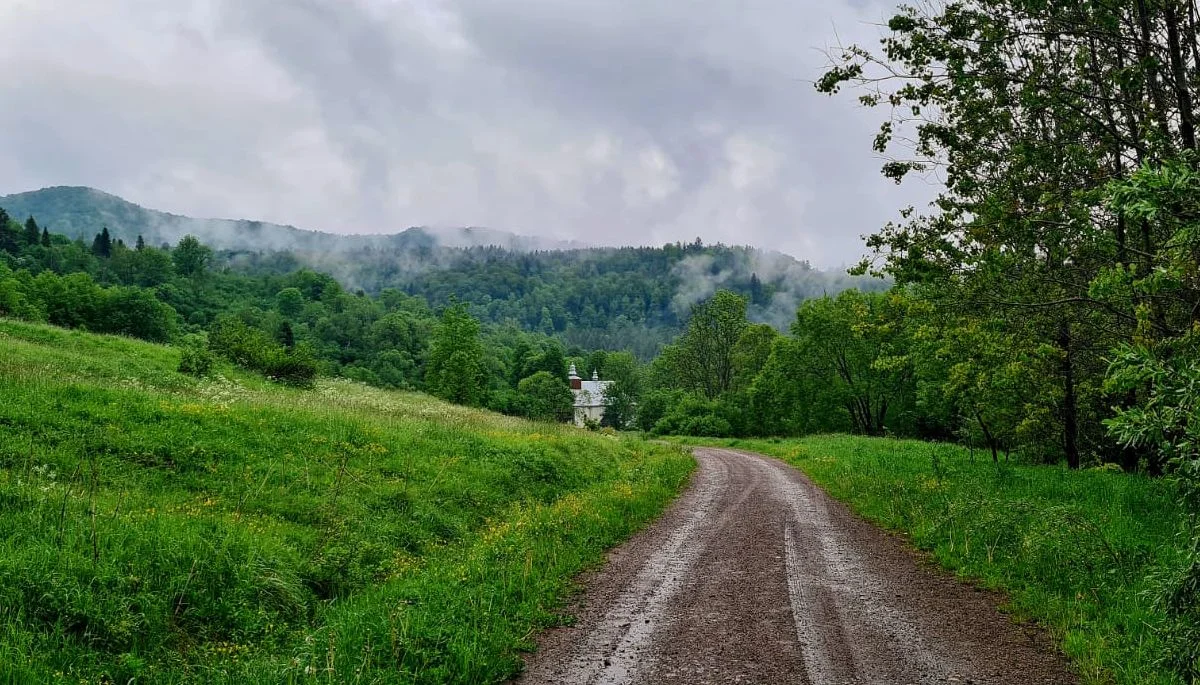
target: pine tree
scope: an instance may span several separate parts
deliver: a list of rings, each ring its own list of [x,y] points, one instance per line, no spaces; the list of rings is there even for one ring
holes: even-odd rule
[[[0,208],[0,251],[7,252],[13,254],[18,253],[21,247],[20,233],[16,226],[12,226],[11,218],[3,208]]]
[[[107,227],[103,227],[102,232],[96,236],[93,242],[91,251],[94,255],[107,258],[111,256],[112,248],[112,241]]]
[[[141,251],[145,249],[145,242],[143,237],[140,233],[136,240],[135,248],[137,251]]]
[[[766,304],[765,295],[762,284],[756,273],[752,273],[749,286],[750,290],[750,300],[751,304],[758,305]]]
[[[290,350],[295,347],[294,333],[290,322],[284,320],[280,325],[276,334],[276,340],[287,349]]]
[[[33,216],[31,214],[27,219],[24,225],[25,227],[25,237],[27,245],[32,246],[39,244],[41,232]]]
[[[51,238],[49,233],[47,229],[43,226],[40,239],[42,246],[47,247],[51,247]]]

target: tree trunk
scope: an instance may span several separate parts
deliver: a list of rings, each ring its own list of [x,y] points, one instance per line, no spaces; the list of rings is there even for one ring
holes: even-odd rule
[[[1162,89],[1155,58],[1151,51],[1153,43],[1151,19],[1146,0],[1136,0],[1137,19],[1140,32],[1140,40],[1138,40],[1138,57],[1146,72],[1146,85],[1154,110],[1152,115],[1158,122],[1166,145],[1170,150],[1174,147],[1171,143],[1171,133],[1166,102]]]
[[[1180,133],[1185,149],[1196,150],[1196,145],[1193,108],[1187,80],[1185,58],[1180,38],[1180,24],[1177,3],[1168,1],[1165,8],[1165,17],[1167,28],[1169,58],[1179,112],[1179,121]]]
[[[1078,444],[1078,412],[1072,337],[1069,322],[1064,320],[1060,325],[1058,340],[1058,344],[1063,353],[1061,369],[1064,386],[1064,393],[1062,407],[1064,450],[1069,468],[1078,469],[1080,465],[1080,456]]]
[[[992,455],[993,462],[998,464],[998,446],[997,441],[978,411],[975,411],[975,417],[983,433]]]

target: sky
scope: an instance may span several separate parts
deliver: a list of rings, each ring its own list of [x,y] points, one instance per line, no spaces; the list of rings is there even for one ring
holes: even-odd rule
[[[870,141],[884,112],[861,108],[850,93],[830,98],[813,90],[832,45],[857,42],[874,48],[895,2],[866,0],[170,0],[0,0],[0,195],[55,185],[89,185],[152,208],[190,216],[257,219],[338,233],[386,233],[412,226],[476,226],[604,245],[702,240],[777,249],[827,268],[855,262],[866,252],[861,238],[933,193],[919,182],[899,187],[882,177]]]

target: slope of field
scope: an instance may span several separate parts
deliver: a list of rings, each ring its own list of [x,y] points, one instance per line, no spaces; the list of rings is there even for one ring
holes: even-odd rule
[[[198,380],[176,373],[177,350],[128,340],[0,320],[0,682],[490,682],[512,675],[535,630],[553,623],[574,575],[658,513],[685,482],[694,462],[678,449],[513,419],[441,403],[424,396],[380,391],[345,381],[320,381],[314,391],[291,390],[225,367],[212,379]]]
[[[1058,467],[992,463],[988,457],[953,445],[842,436],[824,436],[795,440],[685,440],[690,444],[702,443],[739,447],[776,456],[804,471],[817,484],[869,520],[905,535],[918,548],[929,551],[938,563],[989,588],[1002,590],[1010,596],[1009,610],[1019,619],[1033,619],[1049,628],[1078,669],[1085,683],[1179,683],[1157,660],[1165,651],[1157,629],[1164,618],[1154,605],[1157,577],[1177,563],[1173,537],[1184,523],[1168,483],[1140,476],[1095,470],[1074,472]]]

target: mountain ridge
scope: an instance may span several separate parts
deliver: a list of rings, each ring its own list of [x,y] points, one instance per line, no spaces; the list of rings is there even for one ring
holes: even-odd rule
[[[40,189],[0,196],[0,206],[15,218],[33,217],[52,232],[86,240],[107,226],[112,237],[132,244],[140,234],[150,244],[174,243],[188,233],[217,249],[236,251],[291,251],[314,252],[354,250],[369,247],[409,250],[434,247],[467,247],[492,246],[518,252],[582,249],[592,247],[586,243],[531,236],[478,226],[448,227],[413,226],[394,233],[368,233],[340,234],[259,220],[194,217],[145,207],[108,192],[87,186],[51,186]]]

